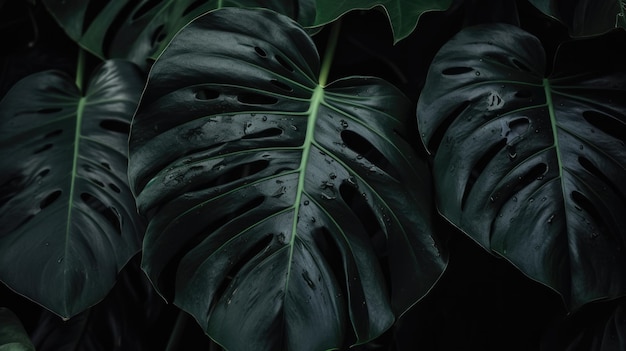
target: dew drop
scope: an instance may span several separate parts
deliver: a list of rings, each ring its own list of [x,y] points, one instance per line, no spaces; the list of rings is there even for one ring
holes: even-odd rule
[[[599,235],[598,233],[594,232],[593,231],[591,237],[594,239],[598,237]]]
[[[358,187],[358,183],[357,185],[355,178],[352,176],[350,176],[346,181],[351,185],[355,187]]]
[[[326,194],[322,193],[321,196],[322,199],[327,200],[332,200],[336,198],[335,196],[330,196]]]
[[[548,223],[551,224],[553,221],[555,216],[553,213],[548,219]]]
[[[45,246],[49,246],[51,244],[49,242],[45,242],[44,244]]]
[[[345,120],[342,119],[340,122],[342,128],[344,129],[348,128],[349,125],[348,124]]]
[[[58,258],[57,263],[62,263],[63,259],[63,257],[59,257],[61,258]]]
[[[357,155],[356,159],[359,160],[360,160],[364,157],[361,155]]]
[[[495,202],[495,200],[493,196],[491,196],[489,200],[491,201],[489,202],[493,202],[491,203]]]
[[[309,201],[307,200],[306,200],[302,203],[306,206],[309,205]]]
[[[329,176],[330,179],[333,180],[337,178],[336,174],[334,173],[330,173]]]
[[[268,117],[267,119],[267,116],[262,116],[262,121],[267,121]]]
[[[476,71],[475,74],[476,76],[480,76],[480,72],[478,71]]]

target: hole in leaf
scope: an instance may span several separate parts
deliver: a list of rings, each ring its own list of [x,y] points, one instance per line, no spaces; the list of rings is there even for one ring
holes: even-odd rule
[[[220,94],[219,92],[211,89],[201,89],[195,92],[195,98],[199,100],[212,100],[217,98],[221,95]]]
[[[614,183],[614,182],[599,169],[589,160],[587,158],[580,156],[578,160],[582,167],[586,169],[590,173],[594,175],[597,178],[609,188],[610,188],[612,193],[620,197],[622,203],[626,203],[626,198],[622,192]]]
[[[263,250],[264,252],[274,239],[274,235],[268,234],[240,255],[234,258],[235,264],[229,268],[224,278],[216,290],[214,295],[216,298],[212,301],[216,302],[222,299],[232,281],[239,273],[246,264],[248,264],[257,256],[263,255]]]
[[[583,116],[586,121],[594,126],[603,132],[624,143],[626,143],[626,124],[618,119],[612,116],[595,111],[588,110],[583,112]]]
[[[42,200],[40,204],[40,208],[43,209],[49,206],[50,205],[57,199],[61,196],[62,192],[61,190],[56,190],[48,195]]]
[[[247,92],[249,93],[245,93],[239,94],[237,98],[239,102],[246,104],[261,105],[270,105],[275,104],[278,102],[277,98],[257,93]]]
[[[110,190],[111,188],[114,192],[118,193],[121,193],[121,189],[114,184],[110,183],[109,185],[108,183]]]
[[[247,134],[242,137],[242,139],[257,139],[277,136],[283,134],[283,130],[279,128],[269,128],[253,133]]]
[[[355,187],[346,183],[342,183],[339,188],[339,192],[342,198],[354,214],[358,217],[370,239],[373,247],[378,257],[386,256],[387,251],[386,238],[380,224],[377,219],[377,216],[361,193],[359,193]]]
[[[215,187],[235,181],[257,173],[267,168],[270,162],[266,160],[259,160],[239,165],[238,165],[228,170],[211,181],[206,183],[200,184],[194,187],[189,191],[192,191],[206,189]]]
[[[100,165],[104,168],[108,170],[111,170],[111,168],[109,164],[105,162],[101,162]]]
[[[278,63],[287,70],[291,72],[294,72],[294,69],[288,61],[280,55],[276,55],[275,57]]]
[[[521,89],[516,92],[514,96],[518,98],[524,98],[524,99],[532,97],[532,91],[528,89]]]
[[[254,47],[255,51],[259,56],[263,57],[267,57],[267,53],[263,49],[259,47]]]
[[[346,301],[347,297],[346,294],[348,290],[346,280],[342,259],[344,256],[343,252],[335,240],[342,240],[336,237],[325,227],[320,227],[313,230],[315,231],[312,236],[319,252],[324,256],[325,260],[334,276],[336,282],[338,286],[339,294],[336,298]]]
[[[287,92],[292,92],[293,90],[290,86],[284,83],[274,79],[273,78],[270,82],[275,86]]]
[[[37,113],[42,114],[50,114],[57,113],[63,110],[61,109],[63,108],[46,108],[42,109],[39,109],[37,112]]]
[[[131,21],[136,21],[154,8],[162,2],[159,0],[148,0],[134,12],[131,18]]]
[[[547,173],[548,169],[548,165],[544,163],[541,163],[534,166],[527,172],[516,181],[509,192],[510,194],[514,194],[518,192],[539,178]]]
[[[190,13],[197,9],[201,6],[206,3],[206,0],[196,0],[191,4],[186,7],[182,14],[182,17],[184,17],[188,15]]]
[[[94,211],[98,213],[103,216],[103,218],[107,220],[115,230],[118,235],[121,235],[121,225],[120,220],[117,213],[111,208],[106,206],[99,199],[88,193],[83,192],[80,196],[84,203]]]
[[[25,177],[22,175],[17,175],[10,178],[4,183],[0,185],[0,208],[24,188],[24,181]]]
[[[105,56],[111,56],[110,51],[119,29],[124,27],[127,20],[127,14],[132,13],[137,4],[138,1],[127,1],[123,8],[116,13],[118,14],[115,18],[110,24],[107,29],[102,42],[102,50]],[[108,3],[107,1],[102,3]],[[156,0],[152,0],[153,2]]]
[[[100,181],[94,178],[89,178],[90,181],[102,188],[106,187],[105,186],[104,183],[103,183]]]
[[[108,119],[101,122],[100,123],[100,127],[101,127],[110,131],[111,131],[124,134],[128,134],[130,131],[130,125],[129,123],[116,120],[115,120]]]
[[[440,145],[446,132],[455,119],[464,112],[471,102],[466,101],[461,104],[445,118],[441,124],[437,128],[432,135],[428,143],[428,147],[433,153],[436,152]]]
[[[497,144],[492,145],[474,165],[471,171],[466,184],[462,198],[461,203],[461,207],[463,211],[466,203],[467,198],[473,187],[476,181],[480,176],[483,172],[489,162],[505,147],[506,143],[506,139],[501,139]]]
[[[45,144],[45,145],[37,149],[32,153],[34,154],[38,154],[50,149],[53,147],[53,144]]]
[[[608,234],[612,237],[616,244],[623,248],[625,243],[615,235],[608,227],[603,217],[594,204],[585,196],[581,193],[577,191],[574,191],[570,194],[572,199],[576,204],[590,215],[593,221],[597,226],[597,227],[589,229],[593,230],[588,234],[593,235],[593,233],[600,234]]]
[[[447,68],[442,71],[442,74],[447,75],[458,75],[470,72],[474,70],[473,68],[469,67],[449,67],[451,68]]]
[[[90,1],[86,2],[86,6],[82,18],[82,28],[89,28],[92,23],[103,10],[108,3],[104,1]]]
[[[164,27],[164,25],[160,25],[152,32],[151,39],[151,44],[153,47],[156,46],[166,38],[167,34],[163,31]]]
[[[216,231],[233,219],[238,217],[261,205],[264,201],[264,197],[260,196],[250,200],[227,214],[217,218],[213,217],[206,217],[211,219],[208,225],[200,229],[183,245],[179,248],[163,269],[159,277],[159,284],[165,296],[170,297],[174,296],[174,290],[175,284],[172,283],[179,279],[186,279],[185,274],[193,274],[194,268],[192,267],[185,272],[178,272],[178,267],[182,258],[186,255],[193,249],[199,245]],[[208,213],[199,213],[198,216],[203,215],[208,216]],[[271,241],[272,237],[271,235],[268,240]],[[228,238],[223,238],[223,240],[228,240]],[[203,261],[198,261],[199,265]]]
[[[346,146],[358,154],[364,157],[373,164],[384,171],[389,175],[396,179],[400,179],[400,174],[384,155],[367,140],[358,134],[350,130],[343,130],[340,135]]]
[[[527,72],[531,72],[530,68],[520,61],[514,58],[510,60],[516,67],[523,71]]]
[[[59,135],[62,134],[63,130],[61,129],[59,129],[48,133],[44,135],[44,139],[54,137]]]

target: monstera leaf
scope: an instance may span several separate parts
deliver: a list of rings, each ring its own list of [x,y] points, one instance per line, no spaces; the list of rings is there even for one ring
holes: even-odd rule
[[[0,350],[13,351],[34,351],[35,349],[30,340],[19,319],[13,312],[6,308],[0,306]]]
[[[623,301],[615,307],[613,311],[604,318],[593,323],[589,323],[586,327],[579,331],[574,339],[566,345],[568,351],[582,350],[601,351],[622,350],[626,349],[626,305]]]
[[[347,12],[358,9],[364,10],[379,7],[383,9],[390,21],[395,42],[402,40],[412,33],[416,26],[421,15],[430,11],[444,11],[450,7],[452,0],[417,0],[413,1],[395,0],[351,0],[338,2],[334,0],[316,0],[316,8],[315,25],[321,25],[329,23],[335,20]]]
[[[201,14],[214,9],[228,6],[243,7],[266,7],[297,19],[303,24],[311,24],[315,15],[314,0],[205,0],[142,0],[138,1],[116,0],[111,1],[77,0],[42,0],[48,9],[71,38],[78,42],[82,47],[101,58],[125,58],[134,62],[140,66],[145,68],[147,59],[157,57],[174,35],[179,30],[190,21]]]
[[[621,28],[626,29],[626,0],[607,0],[603,1],[587,0],[572,1],[554,0],[529,0],[532,4],[545,14],[549,16],[557,19],[565,24],[569,29],[570,34],[578,37],[595,35],[604,33],[614,28]]]
[[[127,62],[109,61],[96,71],[84,94],[66,74],[56,71],[46,71],[29,76],[16,84],[0,103],[0,279],[13,289],[63,317],[71,317],[101,300],[113,285],[118,271],[139,249],[143,227],[137,216],[134,200],[127,184],[127,142],[130,120],[139,99],[142,80],[135,66]]]
[[[626,152],[624,136],[626,129],[626,75],[622,64],[619,71],[611,71],[612,65],[602,66],[597,58],[594,65],[581,66],[583,60],[557,60],[554,73],[545,79],[545,55],[538,39],[516,27],[505,25],[471,27],[461,32],[442,48],[435,58],[418,105],[417,113],[424,143],[434,155],[434,175],[438,206],[442,214],[484,247],[505,257],[530,277],[558,291],[568,305],[574,308],[595,299],[626,294],[626,182]],[[572,54],[591,51],[606,60],[599,50],[578,50]]]
[[[153,66],[131,129],[129,177],[140,209],[150,220],[144,242],[143,267],[162,294],[193,315],[210,336],[229,350],[323,350],[374,339],[392,324],[395,318],[422,297],[441,274],[447,260],[431,236],[428,170],[403,139],[410,103],[396,88],[378,79],[361,77],[345,78],[326,86],[330,59],[320,66],[317,50],[306,32],[288,18],[268,10],[218,9],[197,19],[179,33]],[[390,291],[384,277],[391,277]]]

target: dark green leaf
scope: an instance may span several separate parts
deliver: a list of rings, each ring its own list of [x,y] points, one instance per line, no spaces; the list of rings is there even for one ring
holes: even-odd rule
[[[71,38],[78,42],[82,47],[101,58],[125,58],[134,62],[140,66],[145,68],[147,59],[156,58],[175,34],[190,21],[201,14],[217,8],[232,6],[237,7],[266,7],[297,19],[304,25],[311,24],[315,15],[314,0],[225,0],[143,0],[137,1],[117,0],[107,1],[83,0],[43,0],[43,2]]]
[[[447,260],[430,234],[430,194],[428,170],[404,140],[411,103],[394,87],[380,79],[361,77],[346,78],[324,86],[329,66],[321,69],[317,51],[308,35],[294,21],[270,11],[233,9],[222,9],[199,18],[179,33],[153,67],[131,130],[129,173],[140,211],[151,219],[144,242],[144,268],[161,293],[194,316],[211,337],[229,350],[323,350],[351,343],[363,343],[378,336],[393,323],[394,318],[420,299],[440,276]],[[384,277],[390,276],[391,292]]]
[[[529,0],[532,4],[545,14],[562,22],[569,28],[570,34],[577,37],[597,35],[604,33],[614,28],[621,28],[626,29],[626,0],[583,0],[575,1],[553,0]]]
[[[155,350],[147,346],[168,338],[154,335],[153,324],[157,317],[161,317],[161,308],[164,303],[154,290],[139,265],[139,259],[133,258],[118,275],[118,280],[113,288],[104,300],[97,305],[65,321],[52,313],[44,310],[35,328],[31,333],[32,341],[38,351],[130,351]]]
[[[30,340],[19,319],[13,312],[6,308],[0,306],[0,351],[34,351],[35,349]]]
[[[334,0],[316,0],[316,10],[315,25],[323,25],[334,21],[344,14],[350,11],[359,9],[364,10],[379,7],[383,10],[389,19],[392,27],[395,42],[402,40],[413,32],[421,15],[430,11],[442,11],[448,9],[453,0],[415,0],[411,1],[399,0],[348,0],[338,2]]]
[[[616,297],[626,293],[626,184],[626,142],[626,72],[622,63],[614,71],[609,61],[598,49],[595,63],[587,64],[581,59],[557,60],[555,74],[545,79],[545,55],[538,39],[516,27],[505,25],[471,27],[461,32],[443,47],[434,59],[417,110],[423,140],[434,157],[434,172],[438,206],[443,215],[484,247],[505,257],[530,277],[560,292],[567,305],[575,308],[587,302],[606,297]],[[572,55],[595,50],[577,50]]]
[[[0,279],[13,289],[63,317],[75,315],[102,299],[113,285],[117,271],[139,250],[143,226],[137,215],[134,200],[127,184],[127,140],[131,117],[139,99],[142,80],[134,64],[118,61],[108,61],[96,71],[85,93],[81,93],[70,77],[57,71],[47,71],[29,76],[16,84],[0,103]]]

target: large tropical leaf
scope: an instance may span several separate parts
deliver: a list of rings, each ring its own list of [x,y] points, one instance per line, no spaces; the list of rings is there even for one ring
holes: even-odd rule
[[[428,170],[403,139],[410,103],[396,88],[378,79],[361,77],[346,78],[325,86],[330,61],[320,68],[318,53],[309,36],[294,21],[270,11],[233,9],[221,9],[199,18],[179,33],[153,67],[131,129],[129,177],[141,211],[150,219],[144,243],[144,269],[163,295],[194,316],[211,337],[230,350],[323,350],[349,343],[362,343],[379,335],[392,324],[395,317],[421,298],[441,274],[447,260],[431,236]],[[386,276],[392,281],[389,292]]]
[[[109,61],[97,70],[83,93],[68,75],[57,71],[46,71],[29,76],[16,84],[0,103],[0,280],[15,290],[63,317],[71,317],[101,300],[113,285],[117,273],[133,254],[139,251],[143,226],[137,215],[134,200],[127,184],[127,142],[129,125],[141,91],[142,79],[135,66],[127,62]]]
[[[139,257],[135,256],[123,269],[118,276],[118,281],[103,301],[96,305],[66,321],[47,311],[42,311],[39,321],[31,334],[32,343],[36,346],[36,351],[127,351],[155,350],[154,345],[161,345],[169,335],[155,336],[154,322],[162,316],[163,301],[158,295],[141,269]],[[170,318],[173,325],[175,319]]]
[[[452,0],[416,0],[412,1],[398,0],[346,0],[342,1],[328,0],[316,0],[315,25],[322,25],[334,21],[347,12],[358,9],[365,10],[380,7],[385,13],[389,19],[393,31],[394,41],[397,42],[411,34],[416,27],[419,19],[422,14],[431,11],[442,11],[448,9],[452,3]]]
[[[621,28],[626,29],[626,0],[605,0],[601,1],[593,0],[580,0],[576,1],[560,0],[529,0],[532,4],[545,14],[561,21],[568,27],[571,35],[579,37],[596,35],[604,33],[614,28]]]
[[[34,351],[35,349],[19,319],[13,312],[6,308],[0,306],[0,351]]]
[[[125,58],[134,62],[140,66],[145,68],[147,59],[157,57],[174,35],[185,25],[194,18],[207,11],[227,6],[242,7],[266,7],[297,19],[303,24],[312,24],[315,14],[315,7],[312,0],[137,0],[133,1],[123,0],[104,1],[86,0],[43,0],[43,2],[69,36],[87,50],[101,58]]]
[[[557,60],[554,73],[546,79],[544,52],[538,39],[516,27],[508,25],[474,26],[461,32],[443,47],[434,59],[417,110],[423,140],[434,157],[434,175],[438,206],[443,215],[484,247],[507,258],[529,276],[560,292],[567,304],[574,308],[594,299],[619,296],[626,293],[626,206],[626,151],[624,136],[626,132],[626,71],[622,63],[611,64],[601,47],[575,51],[566,60]],[[591,63],[577,59],[581,52],[597,52]]]

